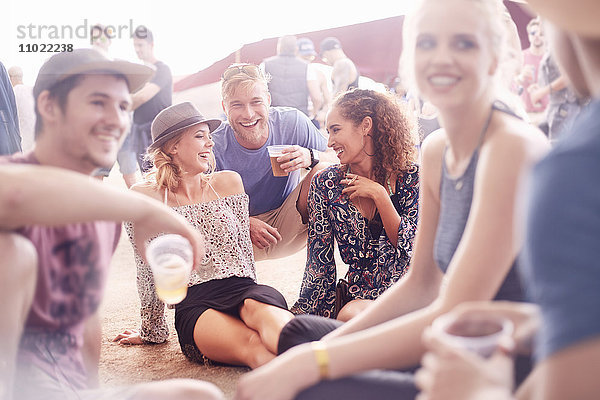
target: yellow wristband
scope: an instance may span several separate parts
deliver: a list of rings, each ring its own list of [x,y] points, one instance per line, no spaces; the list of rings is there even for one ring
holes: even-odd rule
[[[319,370],[319,376],[321,380],[329,378],[329,355],[325,343],[321,341],[311,341],[311,347],[314,353],[315,357]]]

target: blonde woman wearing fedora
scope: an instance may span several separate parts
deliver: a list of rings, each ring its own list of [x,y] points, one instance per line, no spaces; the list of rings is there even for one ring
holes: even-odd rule
[[[157,115],[151,127],[153,143],[149,146],[147,156],[154,166],[141,183],[131,189],[165,203],[181,214],[205,236],[206,255],[190,279],[187,297],[175,307],[175,325],[183,354],[189,359],[199,363],[214,362],[255,368],[274,358],[281,329],[293,316],[288,310],[284,297],[274,288],[256,283],[255,267],[249,231],[248,199],[239,175],[232,171],[214,172],[214,163],[212,133],[220,124],[219,120],[205,119],[191,103],[185,102],[167,108]],[[160,343],[167,339],[168,331],[164,316],[164,304],[157,298],[150,269],[136,250],[135,254],[138,271],[138,290],[141,301],[142,326],[140,331],[128,330],[114,339],[122,344]],[[131,225],[126,228],[131,233]]]

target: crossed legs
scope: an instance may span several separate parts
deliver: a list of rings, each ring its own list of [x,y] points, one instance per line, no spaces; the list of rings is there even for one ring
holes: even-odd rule
[[[243,304],[240,308],[240,319],[224,313],[210,309],[206,311],[198,318],[194,330],[194,341],[199,350],[209,359],[233,365],[244,365],[255,368],[266,363],[275,357],[280,333],[284,325],[294,317],[289,311],[251,299],[245,299]]]

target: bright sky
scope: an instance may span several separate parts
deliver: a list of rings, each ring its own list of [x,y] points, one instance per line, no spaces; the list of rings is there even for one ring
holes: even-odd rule
[[[33,85],[38,68],[51,53],[32,53],[20,52],[20,47],[29,44],[72,44],[76,47],[89,47],[89,27],[97,22],[117,28],[121,26],[121,38],[115,38],[109,52],[114,57],[137,61],[130,37],[131,29],[144,24],[153,31],[155,39],[155,55],[170,66],[175,76],[186,75],[203,69],[238,49],[244,44],[287,34],[294,34],[329,28],[405,14],[412,0],[300,0],[295,2],[283,0],[230,0],[226,1],[212,0],[183,1],[179,0],[103,0],[94,2],[70,0],[37,1],[17,0],[4,0],[0,17],[0,59],[7,69],[14,64],[23,67],[26,84]],[[49,38],[51,30],[57,30],[59,38]],[[69,29],[73,29],[73,37],[69,37]],[[64,25],[64,32],[67,37],[61,36]],[[86,34],[86,40],[78,37]],[[41,29],[42,38],[38,37]]]

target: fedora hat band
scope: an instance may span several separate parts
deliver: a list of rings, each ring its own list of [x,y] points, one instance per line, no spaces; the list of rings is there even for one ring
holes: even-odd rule
[[[154,137],[154,142],[159,140],[172,133],[182,129],[202,122],[206,122],[206,120],[199,116],[193,116],[186,119],[170,127],[155,138]]]

